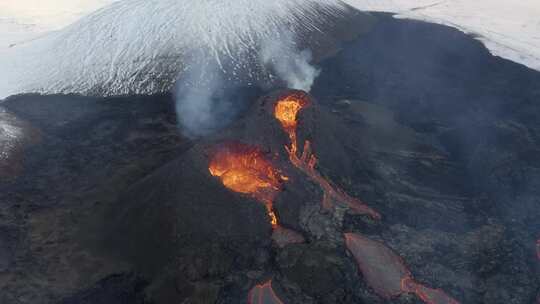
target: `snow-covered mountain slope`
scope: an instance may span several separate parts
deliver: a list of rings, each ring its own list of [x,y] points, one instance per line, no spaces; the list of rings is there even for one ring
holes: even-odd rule
[[[170,90],[172,80],[186,66],[181,63],[191,51],[198,48],[214,54],[214,58],[227,57],[241,58],[240,51],[250,48],[255,40],[270,37],[273,29],[294,24],[297,31],[313,33],[324,30],[328,19],[336,20],[347,11],[339,0],[294,0],[258,1],[240,0],[223,2],[208,0],[195,1],[169,0],[121,0],[86,17],[60,31],[56,30],[74,21],[83,14],[118,0],[4,0],[0,5],[0,69],[3,73],[0,83],[0,98],[23,92],[68,92],[106,94],[142,93]],[[362,10],[395,12],[397,17],[423,20],[454,26],[479,38],[494,54],[540,70],[540,3],[536,0],[524,0],[517,2],[502,0],[343,0],[348,4]],[[232,70],[239,68],[237,61]]]
[[[397,13],[397,17],[423,20],[452,26],[475,36],[484,43],[493,54],[525,65],[540,71],[540,1],[534,0],[509,1],[505,0],[344,0],[349,4],[361,10],[380,11]]]
[[[237,0],[233,1],[123,0],[112,4],[59,31],[52,33],[46,37],[0,51],[0,68],[7,79],[0,84],[0,98],[20,92],[71,92],[109,95],[135,93],[149,93],[169,90],[177,76],[190,67],[186,63],[202,53],[216,61],[232,77],[247,75],[251,78],[257,78],[260,67],[252,64],[260,58],[252,58],[263,41],[275,41],[281,39],[284,32],[291,31],[303,48],[312,43],[317,44],[317,49],[326,44],[332,44],[335,35],[334,30],[347,20],[349,14],[361,14],[338,0]]]

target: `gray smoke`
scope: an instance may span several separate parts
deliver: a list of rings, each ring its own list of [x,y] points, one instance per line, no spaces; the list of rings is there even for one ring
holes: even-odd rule
[[[252,75],[242,75],[236,77],[238,72],[230,62],[249,60],[242,58],[235,58],[231,59],[221,58],[217,61],[215,56],[207,52],[201,51],[190,59],[186,69],[178,80],[176,87],[176,108],[178,120],[185,135],[192,137],[204,136],[228,124],[241,110],[246,103],[256,99],[250,92],[258,87],[271,88],[271,79],[277,78],[282,82],[286,83],[289,88],[298,89],[309,91],[320,71],[311,65],[312,56],[309,50],[299,51],[295,44],[293,34],[281,34],[278,39],[267,39],[260,44],[259,53],[255,58],[253,63],[246,65],[257,66],[259,71],[266,71],[273,76],[267,77],[259,75],[257,82],[251,81]]]

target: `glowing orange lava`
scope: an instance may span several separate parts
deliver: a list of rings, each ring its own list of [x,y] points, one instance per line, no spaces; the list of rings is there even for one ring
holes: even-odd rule
[[[272,165],[264,156],[261,150],[255,147],[242,144],[228,144],[223,147],[213,155],[209,165],[209,170],[212,175],[220,178],[224,186],[233,191],[240,193],[247,194],[264,203],[267,209],[273,228],[279,224],[276,216],[272,209],[272,203],[275,197],[281,188],[281,181],[285,179]]]
[[[355,214],[367,214],[379,220],[380,215],[360,201],[347,195],[343,190],[335,187],[314,168],[318,160],[311,150],[311,143],[308,141],[305,142],[303,151],[301,156],[298,156],[297,129],[299,112],[304,108],[309,105],[309,99],[306,93],[298,92],[289,95],[277,101],[274,110],[274,116],[281,124],[285,132],[289,135],[290,141],[290,145],[285,147],[290,160],[293,165],[309,177],[323,189],[324,194],[322,204],[324,208],[329,209],[332,207],[333,203],[344,204]]]
[[[248,295],[248,304],[284,304],[278,297],[272,288],[272,282],[271,280],[263,284],[254,286],[250,291]]]
[[[274,109],[274,113],[275,117],[281,124],[285,130],[289,133],[295,132],[298,124],[297,117],[300,110],[309,105],[309,100],[306,94],[298,92],[299,93],[293,93],[279,100],[276,104]]]

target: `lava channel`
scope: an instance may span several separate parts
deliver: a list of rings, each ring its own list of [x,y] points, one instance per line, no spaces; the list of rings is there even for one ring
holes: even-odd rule
[[[379,242],[371,240],[359,234],[346,233],[345,238],[347,249],[352,253],[367,284],[380,296],[387,299],[393,298],[405,293],[414,293],[427,304],[460,304],[455,300],[439,289],[433,289],[425,286],[414,281],[410,271],[406,266],[402,258],[385,245]]]
[[[286,178],[281,175],[264,156],[260,148],[238,143],[223,145],[213,156],[209,165],[209,170],[212,175],[220,178],[224,186],[233,191],[249,195],[261,202],[265,204],[273,227],[278,227],[278,220],[273,210],[273,201],[275,197],[281,189],[281,184]]]
[[[306,93],[300,92],[295,92],[277,101],[274,110],[274,116],[281,124],[284,130],[288,134],[290,141],[290,145],[285,147],[291,163],[310,178],[311,180],[319,185],[323,191],[323,199],[322,204],[325,209],[330,209],[334,203],[346,205],[353,214],[367,214],[376,219],[380,219],[380,214],[370,208],[359,200],[352,197],[347,194],[341,189],[335,187],[318,172],[315,168],[317,160],[311,149],[311,145],[310,141],[305,141],[302,155],[298,156],[297,128],[298,124],[298,114],[301,110],[309,105],[309,98]]]
[[[250,291],[248,295],[248,304],[284,304],[278,297],[272,288],[272,284],[271,280],[263,284],[254,286]]]

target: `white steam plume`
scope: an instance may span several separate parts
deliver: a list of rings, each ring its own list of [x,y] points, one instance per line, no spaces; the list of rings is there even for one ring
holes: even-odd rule
[[[281,39],[271,40],[269,39],[264,41],[261,51],[261,58],[263,65],[271,67],[280,79],[286,82],[289,88],[303,90],[309,92],[315,80],[320,75],[320,70],[311,65],[312,55],[311,51],[307,49],[300,51],[296,45],[294,37],[292,33],[289,32],[281,35]]]
[[[216,62],[206,52],[198,55],[190,61],[189,68],[184,71],[182,76],[177,83],[175,95],[176,103],[176,109],[178,120],[185,134],[190,137],[205,135],[220,127],[229,121],[234,112],[228,96],[229,91],[234,89],[229,86],[228,82],[224,80],[223,73]]]
[[[226,61],[217,61],[212,53],[207,51],[199,51],[196,56],[190,56],[188,68],[181,73],[176,86],[176,108],[178,120],[185,135],[193,137],[206,135],[226,125],[239,111],[245,102],[249,102],[252,100],[246,100],[246,92],[254,88],[255,84],[247,85],[227,76],[234,73],[235,66]],[[290,88],[310,91],[316,77],[320,74],[320,70],[310,64],[312,58],[311,51],[307,50],[300,51],[296,45],[293,33],[287,32],[282,32],[273,39],[265,39],[260,43],[260,47],[252,50],[255,54],[256,61],[251,64],[276,75],[266,77],[267,81],[263,81],[265,77],[259,79],[258,86],[272,87],[273,78],[278,78],[280,82],[284,82]]]

